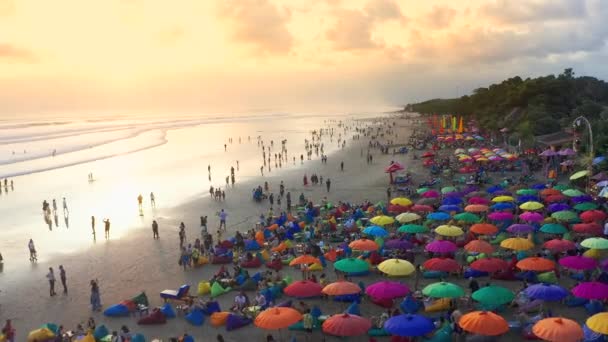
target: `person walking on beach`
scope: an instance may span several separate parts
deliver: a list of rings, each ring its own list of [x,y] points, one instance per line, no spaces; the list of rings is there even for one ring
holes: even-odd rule
[[[28,245],[28,247],[30,255],[30,261],[32,262],[36,262],[37,260],[37,254],[34,243],[32,239],[30,239]]]
[[[207,224],[208,219],[207,216],[202,216],[200,217],[201,235],[203,236],[206,234],[208,229]]]
[[[221,230],[223,226],[223,230],[226,231],[226,222],[227,214],[224,209],[221,209],[220,213],[219,214],[220,220],[220,224],[219,229]]]
[[[57,204],[55,199],[52,200],[53,213],[56,213],[57,211]]]
[[[101,307],[100,292],[98,281],[99,280],[91,280],[90,283],[91,293],[90,297],[90,301],[92,308],[93,311],[100,311],[102,306]]]
[[[70,214],[69,213],[69,212],[66,199],[67,198],[63,197],[63,209],[64,215]]]
[[[49,273],[47,273],[46,278],[48,279],[49,285],[50,296],[54,296],[56,295],[54,287],[55,287],[55,281],[56,281],[53,269],[52,267],[49,267]]]
[[[287,211],[291,211],[292,202],[291,197],[291,196],[290,192],[287,192],[286,197]]]
[[[327,192],[330,192],[331,180],[329,178],[326,180],[326,184]]]
[[[344,170],[344,163],[345,162],[341,161],[340,166],[342,173]]]
[[[153,220],[152,224],[153,238],[154,239],[159,239],[158,224],[156,220]]]
[[[142,204],[143,200],[143,197],[140,193],[137,198],[139,211],[141,212],[143,209]]]
[[[105,227],[105,239],[109,239],[110,233],[110,220],[108,219],[103,220]]]
[[[155,200],[155,196],[153,192],[151,192],[150,195],[151,204],[152,208],[155,208],[156,207]]]
[[[178,232],[180,243],[180,247],[183,247],[186,237],[185,226],[186,225],[182,222],[181,221],[179,228],[179,234]]]
[[[68,293],[67,285],[66,274],[64,267],[61,265],[59,266],[60,274],[60,278],[63,288],[63,293],[66,294]]]
[[[12,323],[10,319],[7,319],[5,325],[1,331],[4,336],[5,337],[7,342],[14,342],[15,340],[16,330],[12,327]]]

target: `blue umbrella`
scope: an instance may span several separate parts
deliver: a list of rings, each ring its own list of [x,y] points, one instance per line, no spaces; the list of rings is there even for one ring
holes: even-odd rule
[[[432,220],[442,221],[444,220],[448,220],[452,217],[448,214],[443,212],[435,212],[428,215],[427,214],[427,219]]]
[[[597,165],[601,163],[606,160],[606,157],[602,156],[601,156],[594,158],[592,162],[594,164],[592,165]]]
[[[388,235],[388,233],[384,228],[377,226],[368,226],[363,230],[363,234],[369,235],[377,237],[383,237]]]
[[[517,198],[517,202],[521,204],[522,203],[528,202],[531,201],[539,201],[538,197],[534,195],[522,195]]]
[[[515,207],[515,205],[513,203],[509,202],[500,202],[495,204],[490,207],[493,210],[501,210],[514,209]]]
[[[530,187],[533,189],[539,190],[542,190],[546,188],[546,184],[538,183],[533,185]]]
[[[449,192],[443,195],[443,196],[447,198],[456,198],[461,197],[464,195],[460,192]]]
[[[568,204],[562,203],[554,203],[550,205],[547,207],[548,211],[552,213],[554,212],[568,210],[570,209],[570,206]]]
[[[573,203],[592,202],[593,202],[593,198],[589,195],[583,195],[579,196],[573,197],[570,199]]]
[[[456,197],[447,197],[449,198],[445,198],[442,202],[443,205],[457,205],[462,203],[464,201],[460,198]]]
[[[435,327],[432,321],[425,316],[413,314],[406,314],[394,316],[387,320],[384,325],[385,330],[392,335],[407,337],[414,337],[423,336],[433,331]]]
[[[525,295],[532,299],[536,299],[548,301],[559,301],[568,296],[569,295],[569,291],[560,286],[551,284],[542,283],[529,286],[524,290]]]
[[[500,191],[504,189],[501,185],[495,185],[489,188],[485,191],[491,194],[496,193],[494,192]]]
[[[438,210],[444,212],[461,212],[462,210],[462,208],[460,206],[456,205],[443,205],[439,207]]]

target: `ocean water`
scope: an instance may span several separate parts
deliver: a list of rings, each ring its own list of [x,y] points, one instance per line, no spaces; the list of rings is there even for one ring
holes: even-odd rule
[[[237,115],[168,117],[118,116],[92,120],[69,117],[50,120],[46,119],[0,120],[0,179],[8,178],[14,182],[14,189],[3,189],[0,198],[0,252],[5,258],[4,272],[29,264],[27,248],[28,239],[33,238],[36,245],[40,261],[47,261],[55,255],[75,253],[92,246],[91,215],[96,217],[97,240],[103,240],[103,218],[110,218],[112,238],[121,238],[134,229],[142,229],[144,221],[137,214],[137,196],[141,193],[148,206],[150,192],[155,192],[158,210],[173,207],[198,197],[209,195],[209,186],[225,188],[225,179],[239,162],[236,183],[259,177],[262,163],[262,152],[256,141],[259,135],[267,147],[274,140],[273,154],[280,152],[281,141],[285,139],[289,162],[275,170],[273,157],[272,172],[280,172],[288,168],[301,167],[299,157],[304,151],[305,139],[310,139],[312,131],[332,126],[336,131],[333,140],[326,134],[323,139],[326,155],[338,149],[339,121],[348,122],[378,115],[379,110],[362,113],[289,113],[273,112]],[[52,215],[50,226],[42,213],[42,202],[46,199],[50,203],[55,198],[58,206],[57,215]],[[64,214],[61,203],[65,196],[69,210]],[[88,182],[88,174],[93,173],[94,181]],[[211,180],[206,170],[211,164]]]

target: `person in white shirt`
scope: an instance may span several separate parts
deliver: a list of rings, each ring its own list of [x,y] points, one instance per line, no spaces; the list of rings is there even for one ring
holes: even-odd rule
[[[56,279],[54,273],[53,268],[51,267],[49,267],[49,272],[46,276],[49,282],[50,296],[55,296],[56,294],[55,290],[54,288]]]

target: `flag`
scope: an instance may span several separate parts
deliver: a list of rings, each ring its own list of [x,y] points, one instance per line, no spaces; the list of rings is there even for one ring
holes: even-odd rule
[[[463,133],[464,129],[463,124],[463,118],[461,115],[459,121],[458,133]]]

